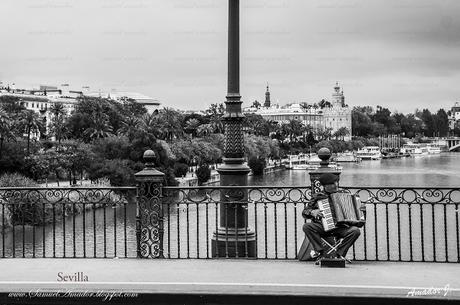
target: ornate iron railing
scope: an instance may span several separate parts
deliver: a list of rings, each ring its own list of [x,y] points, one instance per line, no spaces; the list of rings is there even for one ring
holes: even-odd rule
[[[243,204],[247,212],[247,224],[249,230],[255,231],[257,259],[296,259],[298,250],[304,237],[302,226],[305,220],[300,214],[312,196],[310,187],[263,186],[231,187],[165,187],[163,193],[164,227],[163,255],[168,258],[211,258],[213,251],[211,242],[214,232],[218,230],[220,209],[224,209],[238,218],[234,204]],[[342,187],[349,192],[359,195],[362,201],[366,202],[367,220],[361,236],[349,253],[350,258],[358,260],[417,261],[459,262],[459,218],[460,188],[410,188]],[[221,192],[232,201],[221,203]],[[235,255],[242,258],[247,256],[244,249]],[[238,241],[228,241],[230,247]]]
[[[255,233],[255,247],[256,259],[296,259],[298,250],[304,237],[302,211],[311,198],[311,187],[263,186],[248,186],[164,187],[154,184],[163,191],[145,193],[134,187],[110,188],[0,188],[0,207],[2,231],[0,237],[0,257],[154,257],[177,258],[250,257],[249,247],[251,232]],[[348,192],[359,195],[367,207],[367,220],[361,236],[349,252],[349,257],[358,260],[414,261],[460,262],[459,221],[460,188],[342,187]],[[235,206],[242,206],[245,212],[244,229],[231,227],[240,216]],[[223,252],[213,249],[219,241],[226,243]],[[228,224],[225,228],[224,235],[214,235],[227,220]],[[236,235],[236,240],[228,239],[239,229],[241,234]]]
[[[0,239],[0,253],[1,257],[101,257],[136,257],[136,240],[135,236],[136,222],[135,218],[136,204],[136,188],[126,187],[113,188],[109,187],[97,188],[70,187],[65,188],[0,188],[0,210],[1,216],[0,223],[2,227]]]

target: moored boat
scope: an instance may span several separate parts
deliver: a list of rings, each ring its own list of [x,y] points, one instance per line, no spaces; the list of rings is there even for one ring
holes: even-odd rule
[[[380,160],[382,157],[381,150],[380,152],[380,147],[376,146],[366,146],[361,149],[358,150],[356,154],[359,157],[363,160]]]

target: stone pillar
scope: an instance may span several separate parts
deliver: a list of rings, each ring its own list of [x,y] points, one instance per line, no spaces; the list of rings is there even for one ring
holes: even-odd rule
[[[319,178],[322,174],[327,173],[331,173],[338,176],[340,180],[340,176],[341,172],[333,168],[329,167],[329,160],[332,154],[328,148],[322,147],[318,152],[318,157],[322,160],[319,168],[313,171],[309,172],[310,176],[311,185],[311,189],[312,195],[318,192],[324,191],[323,190],[323,188],[320,182],[319,183]]]
[[[229,0],[228,41],[228,91],[226,99],[226,112],[222,119],[225,126],[225,141],[223,163],[217,170],[220,175],[220,186],[246,186],[250,169],[245,163],[244,137],[242,128],[244,116],[242,112],[239,77],[239,0]],[[248,195],[246,189],[228,190],[223,189],[220,194],[220,226],[213,236],[212,241],[212,257],[255,257],[255,233],[247,227],[248,223],[247,207]]]
[[[154,168],[155,153],[151,150],[147,150],[144,154],[145,169],[135,174],[135,178],[137,182],[137,201],[136,224],[137,250],[137,258],[164,258],[163,253],[163,237],[164,231],[163,222],[162,189],[164,177],[164,173],[160,172]]]

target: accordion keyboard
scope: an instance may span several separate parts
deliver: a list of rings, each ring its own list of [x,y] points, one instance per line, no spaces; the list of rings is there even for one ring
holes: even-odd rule
[[[322,221],[323,227],[325,231],[329,231],[335,228],[336,228],[335,222],[333,218],[333,215],[331,209],[330,204],[328,199],[320,199],[322,200],[318,200],[317,204],[323,215]]]

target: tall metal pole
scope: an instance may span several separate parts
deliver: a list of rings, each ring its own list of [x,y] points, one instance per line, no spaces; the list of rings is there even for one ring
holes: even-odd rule
[[[217,170],[220,175],[220,186],[246,186],[250,169],[245,163],[245,151],[244,144],[242,103],[240,93],[239,54],[239,0],[229,0],[228,39],[228,78],[226,102],[226,112],[222,119],[225,126],[225,141],[223,163]],[[234,190],[223,189],[220,194],[220,225],[212,239],[212,257],[255,257],[255,233],[248,228],[248,220],[247,209],[248,195],[247,190],[241,189]]]

